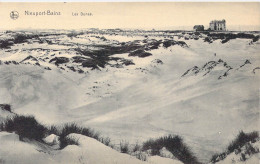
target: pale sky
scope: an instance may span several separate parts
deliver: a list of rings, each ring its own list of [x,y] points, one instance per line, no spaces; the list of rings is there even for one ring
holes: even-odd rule
[[[117,3],[113,2],[83,3],[31,3],[0,3],[0,29],[32,28],[33,29],[69,29],[92,28],[164,28],[178,26],[193,26],[199,24],[203,24],[207,29],[210,21],[215,19],[220,20],[225,19],[227,23],[227,28],[234,26],[253,26],[260,27],[260,2],[187,2],[162,2],[158,3],[154,2],[138,3],[139,2],[131,3]],[[61,15],[57,16],[31,16],[25,15],[25,11],[34,12],[40,12],[47,10],[61,12]],[[18,19],[14,20],[10,18],[10,11],[18,11],[19,15]],[[72,13],[81,13],[79,12],[92,13],[94,16],[72,16]]]

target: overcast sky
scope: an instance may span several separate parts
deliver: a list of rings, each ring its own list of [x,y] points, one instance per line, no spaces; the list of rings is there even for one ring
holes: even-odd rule
[[[95,3],[68,3],[0,3],[0,28],[3,29],[28,28],[39,29],[49,28],[56,29],[64,29],[97,28],[156,28],[181,27],[193,26],[198,24],[202,24],[208,28],[210,21],[216,19],[225,19],[227,23],[227,28],[234,26],[251,26],[260,27],[260,2],[248,3],[237,3],[213,2],[209,3],[205,2],[198,3],[194,2],[178,2],[156,3],[152,2],[148,3],[107,3],[103,2]],[[25,15],[25,11],[34,12],[41,12],[47,10],[61,12],[61,15],[57,16],[31,16]],[[10,18],[10,11],[18,11],[19,15],[18,19],[14,20]],[[92,13],[94,16],[72,16],[73,13],[81,13],[79,12]]]

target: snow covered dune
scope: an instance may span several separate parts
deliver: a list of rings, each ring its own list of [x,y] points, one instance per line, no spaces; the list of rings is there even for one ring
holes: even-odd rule
[[[127,140],[131,144],[146,141],[151,138],[155,138],[170,134],[182,136],[185,142],[202,162],[208,162],[213,154],[221,152],[241,129],[246,132],[259,131],[259,117],[260,51],[259,40],[254,42],[250,39],[236,38],[223,43],[220,39],[216,39],[210,43],[204,41],[204,38],[185,40],[181,37],[175,40],[159,36],[150,37],[140,36],[133,37],[108,35],[103,38],[96,34],[79,34],[70,38],[64,34],[55,36],[41,36],[42,43],[31,39],[10,46],[10,48],[0,49],[0,104],[11,104],[13,112],[22,115],[33,115],[40,122],[46,125],[61,125],[65,123],[76,123],[84,127],[90,127],[111,138],[113,144],[117,145],[123,140]],[[76,134],[70,134],[79,139],[80,146],[69,146],[62,150],[51,154],[36,151],[35,145],[18,141],[16,134],[1,132],[0,143],[6,146],[3,156],[10,157],[6,163],[17,163],[17,161],[32,161],[36,159],[41,163],[145,163],[131,156],[120,153],[90,138]],[[26,155],[12,159],[15,154],[23,153],[24,146],[32,156]],[[158,157],[151,157],[146,163],[160,163]],[[10,115],[0,110],[0,122]],[[10,152],[16,146],[16,151]],[[172,160],[174,164],[180,161]],[[12,144],[12,148],[7,147]]]

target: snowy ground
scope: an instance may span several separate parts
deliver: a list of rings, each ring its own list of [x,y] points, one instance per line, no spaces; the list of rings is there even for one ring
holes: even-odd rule
[[[21,142],[16,134],[4,132],[0,132],[1,154],[0,159],[0,163],[9,164],[9,163],[30,164],[59,164],[77,164],[75,163],[84,164],[124,164],[163,164],[181,164],[183,163],[176,160],[174,160],[157,156],[150,157],[147,161],[143,161],[139,160],[133,156],[126,154],[120,153],[112,148],[108,147],[94,139],[84,136],[77,134],[70,134],[69,137],[73,137],[79,139],[79,146],[74,145],[70,145],[65,148],[61,151],[53,150],[51,146],[47,146],[35,141],[28,142]]]
[[[119,144],[120,141],[125,140],[134,143],[169,134],[177,134],[183,137],[185,141],[202,161],[206,162],[216,152],[221,152],[240,130],[249,131],[258,130],[259,116],[259,96],[260,70],[256,69],[254,74],[253,69],[260,66],[260,42],[249,45],[250,39],[235,39],[223,44],[218,39],[210,44],[201,40],[189,40],[179,39],[186,42],[189,47],[182,47],[178,45],[172,46],[166,49],[160,45],[159,49],[148,51],[154,55],[145,58],[129,57],[127,53],[113,55],[113,56],[131,60],[136,64],[118,68],[108,66],[99,70],[92,70],[88,68],[82,68],[85,72],[81,74],[67,69],[64,64],[58,67],[53,64],[39,59],[57,57],[72,57],[77,55],[69,49],[74,47],[76,42],[82,44],[105,44],[137,40],[141,40],[145,38],[140,36],[136,38],[123,36],[119,37],[105,36],[109,41],[103,41],[94,37],[81,36],[77,39],[62,37],[59,45],[53,45],[34,43],[28,43],[12,46],[10,50],[0,49],[0,58],[1,62],[13,60],[19,62],[30,55],[37,58],[41,66],[37,66],[33,60],[28,61],[29,64],[10,65],[0,64],[0,104],[6,103],[12,105],[14,113],[23,114],[32,114],[41,122],[48,125],[53,124],[57,125],[69,122],[74,122],[82,126],[90,127],[111,138],[114,144]],[[197,75],[191,74],[181,77],[187,70],[195,66],[201,68],[209,61],[219,61],[219,58],[233,68],[225,78],[217,79],[226,72],[226,68],[220,63],[204,76],[206,70],[201,70]],[[61,152],[66,154],[78,151],[76,146],[70,146]],[[57,51],[39,50],[32,49],[36,48],[55,49]],[[31,152],[39,154],[39,161],[44,158],[40,152]],[[154,63],[155,59],[160,59],[164,64]],[[124,161],[130,157],[122,155],[122,159],[117,159]],[[84,142],[91,143],[89,138],[83,138]],[[60,43],[71,43],[72,45],[66,46]],[[251,64],[243,65],[247,59]],[[154,37],[158,40],[164,37]],[[8,135],[4,133],[1,138]],[[64,66],[65,70],[59,69]],[[46,67],[52,70],[43,69]],[[22,146],[24,144],[17,141]],[[88,160],[91,160],[90,154]],[[70,62],[69,64],[77,64]]]

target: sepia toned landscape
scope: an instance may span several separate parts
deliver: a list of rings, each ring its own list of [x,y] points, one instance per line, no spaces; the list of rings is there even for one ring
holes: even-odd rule
[[[77,28],[73,29],[47,28],[13,28],[0,30],[0,163],[49,164],[140,164],[214,164],[255,164],[259,163],[259,151],[260,147],[259,128],[260,41],[260,30],[233,30],[229,25],[230,19],[223,18],[219,19],[210,19],[206,25],[199,22],[191,26],[189,30],[184,30],[179,23],[179,30],[154,28]],[[9,19],[23,19],[23,14],[19,11],[12,11]],[[90,14],[95,17],[95,12]],[[65,14],[61,11],[59,15]]]
[[[193,152],[191,158],[197,157],[203,162],[208,161],[213,154],[223,151],[242,129],[247,133],[258,130],[259,115],[259,98],[258,94],[260,65],[259,64],[259,32],[246,33],[230,32],[209,32],[155,31],[110,29],[106,30],[90,29],[78,31],[59,30],[47,31],[5,31],[1,33],[1,121],[11,117],[25,117],[25,122],[28,114],[37,120],[37,124],[41,124],[45,130],[39,140],[31,141],[20,135],[16,140],[16,134],[1,133],[1,144],[15,141],[20,144],[29,147],[31,152],[38,153],[33,158],[43,158],[44,164],[47,159],[60,161],[69,159],[57,155],[76,150],[81,153],[85,151],[81,143],[88,145],[90,137],[97,139],[96,144],[101,146],[102,142],[120,152],[122,144],[130,148],[125,153],[152,161],[156,159],[151,155],[163,156],[160,149],[155,150],[151,147],[146,148],[144,142],[148,144],[149,140],[164,136],[175,135],[182,138],[181,143],[189,146],[188,152]],[[77,144],[66,141],[65,145],[61,147],[62,141],[55,138],[62,136],[61,128],[69,128],[65,137],[72,136]],[[175,149],[165,156],[181,163],[191,163],[174,153],[182,150]],[[94,129],[89,135],[79,134],[71,126],[80,126],[77,128],[89,128]],[[71,155],[66,155],[72,162],[81,155],[72,153]],[[13,122],[14,130],[9,130],[4,123],[3,131],[15,131],[15,122]],[[131,164],[136,157],[122,156],[122,160],[128,157]],[[15,158],[3,156],[5,160],[20,160]],[[132,150],[136,143],[140,144],[137,151]],[[247,158],[254,159],[254,155],[250,154]],[[224,161],[233,152],[228,152]],[[167,145],[160,146],[168,151]],[[260,144],[256,143],[252,143],[253,147]],[[22,138],[25,142],[17,141]],[[25,125],[29,128],[34,125]],[[110,149],[103,145],[105,150]],[[240,153],[235,158],[239,159]],[[55,130],[51,129],[55,126]]]

